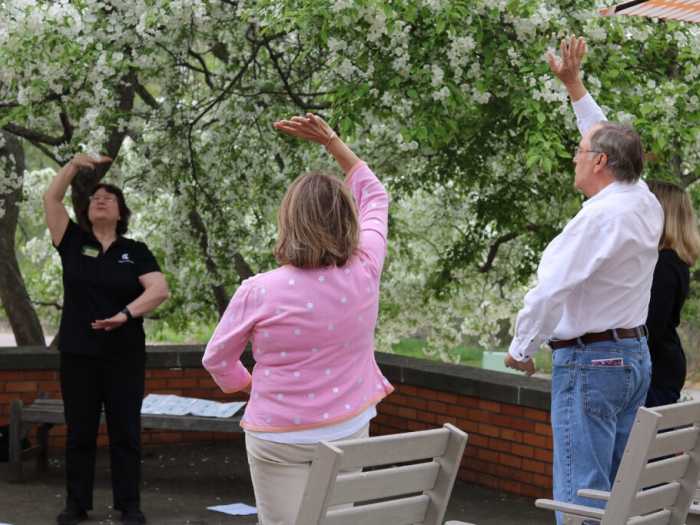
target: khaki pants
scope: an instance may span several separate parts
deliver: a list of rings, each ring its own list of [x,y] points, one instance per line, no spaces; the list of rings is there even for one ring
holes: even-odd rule
[[[303,496],[304,489],[308,478],[316,444],[293,445],[277,443],[258,439],[246,433],[246,447],[256,501],[259,525],[294,525]],[[357,432],[342,439],[365,438],[369,436],[369,422]]]

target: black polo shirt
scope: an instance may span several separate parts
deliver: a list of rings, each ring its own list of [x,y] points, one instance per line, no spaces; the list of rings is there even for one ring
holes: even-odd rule
[[[105,359],[142,361],[146,359],[145,346],[145,336],[142,317],[130,319],[118,328],[110,331],[92,329],[91,324],[96,320],[109,318],[119,313],[131,302],[143,293],[144,289],[139,281],[139,276],[153,272],[160,272],[160,268],[154,256],[144,243],[119,236],[104,254],[101,244],[92,233],[84,231],[74,221],[69,221],[66,231],[57,249],[61,257],[63,269],[64,305],[60,326],[58,349],[64,352]]]

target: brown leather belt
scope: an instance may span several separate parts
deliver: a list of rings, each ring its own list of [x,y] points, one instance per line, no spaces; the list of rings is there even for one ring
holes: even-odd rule
[[[578,345],[580,341],[585,344],[614,340],[615,338],[613,330],[605,330],[607,331],[596,333],[587,333],[577,338],[566,340],[549,340],[547,343],[552,350]],[[638,332],[642,337],[647,335],[646,327],[643,325],[636,328],[626,329],[616,329],[617,339],[638,338]]]

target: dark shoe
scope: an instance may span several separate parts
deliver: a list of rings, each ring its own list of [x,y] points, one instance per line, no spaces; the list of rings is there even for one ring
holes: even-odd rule
[[[68,506],[56,517],[57,525],[77,525],[81,521],[87,520],[88,516],[86,512],[74,507]]]
[[[147,520],[143,513],[139,509],[123,512],[121,518],[124,524],[125,525],[144,525]]]

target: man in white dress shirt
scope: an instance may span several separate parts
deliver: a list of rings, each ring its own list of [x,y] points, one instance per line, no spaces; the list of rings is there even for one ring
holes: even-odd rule
[[[586,90],[579,76],[580,63],[585,51],[585,40],[572,36],[569,43],[562,41],[562,61],[558,63],[550,52],[548,57],[551,70],[565,85],[569,93],[583,137],[575,151],[575,186],[588,197],[580,211],[544,251],[538,270],[538,285],[525,296],[523,309],[518,313],[514,337],[505,360],[506,366],[531,374],[535,371],[531,356],[547,339],[552,352],[552,405],[551,414],[554,444],[554,499],[604,508],[606,502],[577,497],[580,487],[610,491],[638,408],[643,405],[650,381],[651,367],[645,327],[653,272],[658,256],[657,248],[663,225],[663,213],[657,200],[640,178],[644,161],[644,149],[640,138],[629,126],[607,121],[601,110]]]

